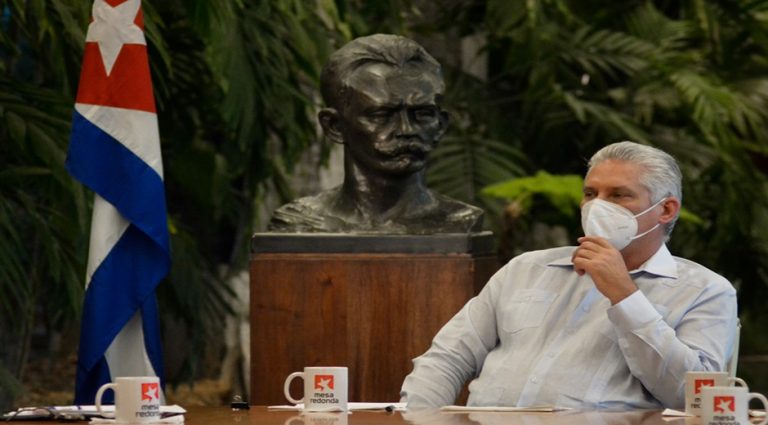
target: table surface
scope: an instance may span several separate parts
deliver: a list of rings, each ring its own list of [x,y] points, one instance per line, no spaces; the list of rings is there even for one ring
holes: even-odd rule
[[[192,425],[260,425],[264,424],[299,425],[344,425],[367,424],[462,425],[512,425],[516,424],[529,425],[699,425],[699,418],[680,418],[662,417],[661,411],[653,410],[618,412],[586,411],[587,412],[567,411],[541,413],[527,412],[443,412],[431,409],[403,412],[367,411],[356,411],[349,414],[339,413],[302,413],[294,411],[279,411],[269,410],[263,406],[253,406],[250,410],[234,412],[229,408],[190,407],[185,417],[185,424]]]
[[[227,407],[187,407],[184,423],[188,425],[265,425],[269,424],[290,425],[354,425],[363,424],[466,425],[607,425],[698,425],[700,421],[696,418],[682,418],[662,417],[660,410],[650,410],[619,412],[589,411],[565,411],[546,413],[522,412],[443,412],[431,409],[402,412],[368,411],[357,411],[350,413],[303,413],[296,411],[270,410],[263,406],[254,406],[247,410],[234,411]],[[51,422],[25,421],[20,423],[31,425],[38,424],[51,424]]]

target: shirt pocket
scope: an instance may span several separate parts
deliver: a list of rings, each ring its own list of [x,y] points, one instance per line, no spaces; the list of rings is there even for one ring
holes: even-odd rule
[[[506,304],[503,310],[502,328],[505,332],[514,333],[523,329],[537,327],[542,324],[546,316],[558,294],[556,292],[534,289],[529,289],[516,292]]]

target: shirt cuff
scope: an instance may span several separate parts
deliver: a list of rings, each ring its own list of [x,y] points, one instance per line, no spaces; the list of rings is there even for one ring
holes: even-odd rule
[[[659,313],[641,291],[638,290],[618,303],[608,308],[607,312],[609,320],[615,325],[620,328],[629,331],[641,328],[661,318]]]

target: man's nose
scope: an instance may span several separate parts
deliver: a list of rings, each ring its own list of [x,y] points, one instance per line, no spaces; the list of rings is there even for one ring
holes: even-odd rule
[[[413,120],[414,118],[408,109],[404,109],[398,112],[398,118],[397,129],[399,135],[411,135],[415,134],[415,128],[413,125]]]

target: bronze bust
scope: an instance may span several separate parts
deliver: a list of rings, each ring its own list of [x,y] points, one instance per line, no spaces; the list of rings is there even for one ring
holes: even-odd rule
[[[317,114],[324,133],[331,141],[344,145],[344,180],[341,185],[316,195],[297,199],[275,210],[268,229],[275,232],[306,232],[400,234],[465,233],[482,230],[482,209],[439,194],[427,188],[425,182],[425,168],[428,156],[446,130],[449,115],[440,108],[444,87],[440,64],[414,41],[401,36],[378,34],[353,40],[332,54],[321,73],[321,91],[326,107]]]

